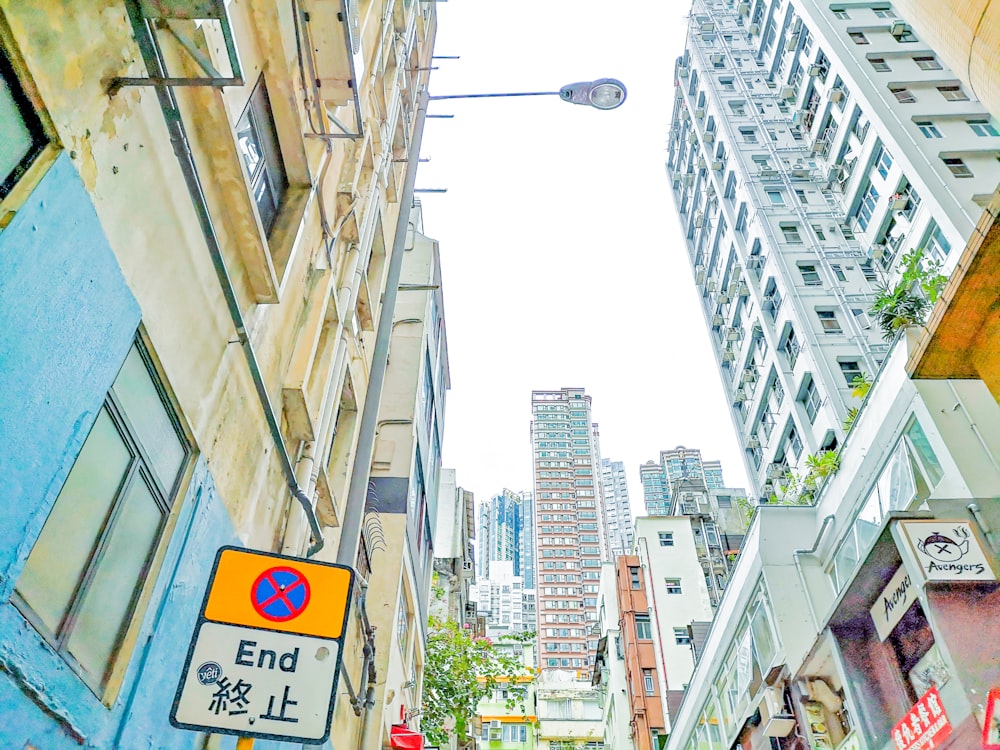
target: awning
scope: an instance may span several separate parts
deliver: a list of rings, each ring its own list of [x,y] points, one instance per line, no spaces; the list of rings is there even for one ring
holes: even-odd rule
[[[391,746],[394,750],[424,750],[424,736],[418,732],[411,730],[404,725],[400,724],[393,724],[391,728],[390,740]]]

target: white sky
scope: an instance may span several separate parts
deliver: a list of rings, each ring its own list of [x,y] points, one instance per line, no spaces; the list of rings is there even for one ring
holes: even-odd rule
[[[462,56],[460,60],[439,60],[431,78],[431,95],[557,90],[568,82],[617,77],[628,86],[628,99],[619,110],[605,112],[561,102],[555,97],[431,102],[430,113],[455,115],[454,119],[429,119],[423,145],[417,188],[448,188],[445,194],[422,194],[425,233],[440,241],[452,385],[447,404],[443,465],[457,469],[457,481],[481,500],[504,489],[531,489],[530,391],[583,386],[593,398],[593,416],[600,426],[602,456],[625,462],[633,513],[643,513],[638,465],[677,445],[700,448],[707,459],[721,459],[728,486],[745,486],[745,471],[697,298],[664,167],[672,91],[673,60],[683,52],[688,0],[450,0],[437,3],[440,25],[435,54]]]

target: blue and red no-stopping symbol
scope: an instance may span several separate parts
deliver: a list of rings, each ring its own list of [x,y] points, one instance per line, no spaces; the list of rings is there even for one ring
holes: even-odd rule
[[[293,619],[302,613],[308,605],[311,593],[308,579],[300,572],[291,567],[271,567],[259,575],[251,588],[251,601],[254,609],[260,616],[272,621],[281,622]]]

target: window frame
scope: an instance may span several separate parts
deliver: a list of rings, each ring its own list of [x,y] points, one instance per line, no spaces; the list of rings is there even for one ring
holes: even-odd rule
[[[247,180],[250,196],[266,238],[271,241],[280,218],[290,199],[292,185],[289,178],[264,74],[262,72],[250,93],[234,128],[241,165]],[[240,144],[240,134],[245,119],[261,151],[259,162],[251,173],[246,156]],[[261,181],[266,181],[273,204],[273,213],[269,216],[264,216],[258,191]],[[281,180],[275,183],[275,176],[280,176]]]
[[[140,329],[134,338],[113,383],[109,386],[97,415],[66,476],[46,519],[48,523],[101,415],[106,412],[130,456],[130,460],[109,504],[105,519],[98,530],[60,622],[54,631],[46,625],[27,598],[18,590],[17,585],[30,557],[29,552],[9,600],[21,615],[91,692],[109,706],[116,696],[136,645],[129,635],[142,623],[157,577],[157,570],[168,545],[197,451],[196,444],[182,417],[179,405],[156,358],[147,342],[144,330]],[[70,639],[77,630],[77,617],[105,559],[131,490],[140,485],[145,486],[161,515],[142,568],[142,576],[136,580],[112,650],[101,674],[94,674],[69,651]],[[161,479],[148,451],[114,388],[132,350],[137,352],[181,448],[182,454],[170,485]],[[31,544],[33,551],[45,530],[44,524]]]
[[[34,167],[44,163],[43,155],[48,150],[55,154],[57,150],[55,132],[45,110],[35,105],[38,98],[33,81],[29,76],[8,29],[0,17],[0,80],[4,83],[18,114],[31,139],[31,143],[28,150],[9,173],[0,179],[0,205],[8,201],[17,191],[18,185],[27,184],[31,188],[31,175]]]

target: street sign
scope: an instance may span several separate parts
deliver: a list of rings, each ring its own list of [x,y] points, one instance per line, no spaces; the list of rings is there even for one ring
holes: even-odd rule
[[[224,546],[217,555],[170,715],[171,724],[179,728],[283,741],[320,744],[328,740],[334,705],[353,579],[351,568]]]

